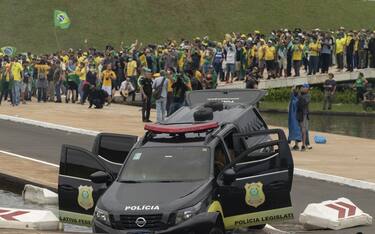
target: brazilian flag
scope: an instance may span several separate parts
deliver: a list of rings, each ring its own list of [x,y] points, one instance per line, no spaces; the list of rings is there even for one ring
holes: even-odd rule
[[[16,53],[16,48],[11,46],[4,46],[6,47],[2,47],[1,50],[3,54],[11,57],[15,55]]]
[[[60,27],[61,29],[65,29],[69,28],[69,27],[71,23],[70,19],[65,11],[55,10],[54,13],[54,26],[56,27]]]

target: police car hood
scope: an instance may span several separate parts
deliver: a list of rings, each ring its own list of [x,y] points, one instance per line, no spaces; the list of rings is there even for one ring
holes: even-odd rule
[[[114,182],[110,188],[105,193],[102,197],[101,202],[105,209],[110,210],[112,214],[130,213],[140,213],[145,212],[145,213],[165,211],[172,211],[184,206],[186,206],[186,203],[192,200],[199,199],[205,191],[209,190],[209,181],[198,181],[196,182],[179,182],[157,183],[128,183]]]

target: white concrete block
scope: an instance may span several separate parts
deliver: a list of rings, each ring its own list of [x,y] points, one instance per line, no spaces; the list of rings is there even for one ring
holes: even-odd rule
[[[52,205],[57,205],[58,203],[58,195],[55,193],[47,189],[38,187],[33,185],[27,184],[24,188],[23,193],[22,191],[22,196],[25,201],[27,201],[39,204]]]
[[[21,229],[44,230],[50,230],[48,231],[57,230],[62,230],[63,227],[59,220],[51,211],[37,210],[20,209],[6,208],[0,207],[0,229]]]
[[[338,230],[352,227],[362,225],[368,225],[372,224],[372,217],[361,210],[353,203],[349,199],[345,198],[340,198],[336,200],[330,200],[319,203],[315,203],[309,204],[299,218],[300,223],[304,225],[306,229],[329,229]]]

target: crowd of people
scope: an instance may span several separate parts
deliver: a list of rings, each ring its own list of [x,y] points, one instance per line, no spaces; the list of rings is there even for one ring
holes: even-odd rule
[[[323,31],[316,29],[310,31],[281,29],[266,35],[258,31],[246,34],[236,33],[226,34],[223,41],[213,41],[208,36],[191,40],[181,39],[180,41],[168,40],[162,44],[143,45],[137,41],[126,48],[121,42],[121,48],[116,50],[109,44],[102,52],[94,48],[64,50],[51,54],[37,56],[30,53],[26,53],[11,57],[0,54],[1,67],[0,100],[10,100],[13,107],[31,100],[32,95],[36,97],[38,102],[70,102],[83,104],[88,101],[90,107],[102,108],[105,104],[109,105],[117,91],[126,100],[135,101],[137,91],[141,93],[143,104],[142,118],[145,122],[149,121],[151,99],[155,100],[158,116],[157,121],[161,121],[180,107],[184,102],[186,92],[190,90],[205,89],[215,89],[219,81],[229,83],[235,80],[244,80],[247,88],[256,88],[259,79],[270,79],[280,77],[300,76],[301,69],[306,71],[306,75],[313,75],[317,73],[328,73],[330,67],[335,65],[340,72],[346,67],[349,72],[356,68],[375,67],[375,32],[363,29],[359,31],[348,31],[342,27],[336,31]]]

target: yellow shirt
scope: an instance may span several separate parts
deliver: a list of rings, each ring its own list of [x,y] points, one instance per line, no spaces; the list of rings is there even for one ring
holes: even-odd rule
[[[340,38],[342,39],[336,39],[336,54],[342,53],[344,49],[345,43],[346,45],[346,39],[344,38]]]
[[[21,72],[23,71],[23,67],[22,67],[21,63],[17,62],[14,62],[11,68],[11,70],[13,77],[15,81],[21,81]]]
[[[264,57],[266,45],[261,46],[259,47],[257,53],[259,61],[260,60],[264,59]]]
[[[169,92],[173,92],[173,87],[172,89],[173,82],[171,82],[170,79],[167,85],[167,91]]]
[[[115,73],[111,70],[104,70],[102,74],[102,80],[103,78],[102,84],[103,86],[110,87],[112,86],[112,80],[116,79],[116,77]]]
[[[320,43],[316,42],[317,43],[311,42],[309,45],[309,49],[311,57],[312,56],[317,56],[319,55],[320,47],[321,49]]]
[[[141,54],[143,55],[139,56],[139,59],[141,63],[141,67],[147,67],[147,62],[146,55],[145,54]]]
[[[77,61],[79,62],[76,64],[79,64],[83,62],[85,62],[86,58],[85,56],[80,56],[82,57],[79,57]]]
[[[82,81],[86,80],[86,76],[87,72],[86,71],[86,67],[81,68],[77,66],[75,73],[79,76],[80,80]]]
[[[62,59],[64,63],[68,63],[69,59],[69,56],[65,55],[61,57],[63,58]]]
[[[202,79],[202,75],[200,71],[196,70],[195,75],[194,73],[196,80],[197,78],[200,82]]]
[[[276,50],[274,46],[267,46],[265,52],[265,60],[270,61],[270,60],[274,60],[275,58],[275,56]]]
[[[136,70],[137,66],[137,62],[134,60],[130,61],[127,64],[127,75],[128,77],[137,75],[137,71]]]
[[[102,62],[102,58],[100,56],[96,56],[98,57],[95,57],[94,62],[95,60],[96,65],[98,65]]]
[[[45,77],[47,77],[48,72],[50,68],[48,65],[44,64],[36,64],[35,66],[36,70],[37,68],[38,74],[43,73],[45,74]]]
[[[302,58],[303,46],[300,44],[296,45],[294,45],[292,59],[293,60],[299,61],[303,59]]]

